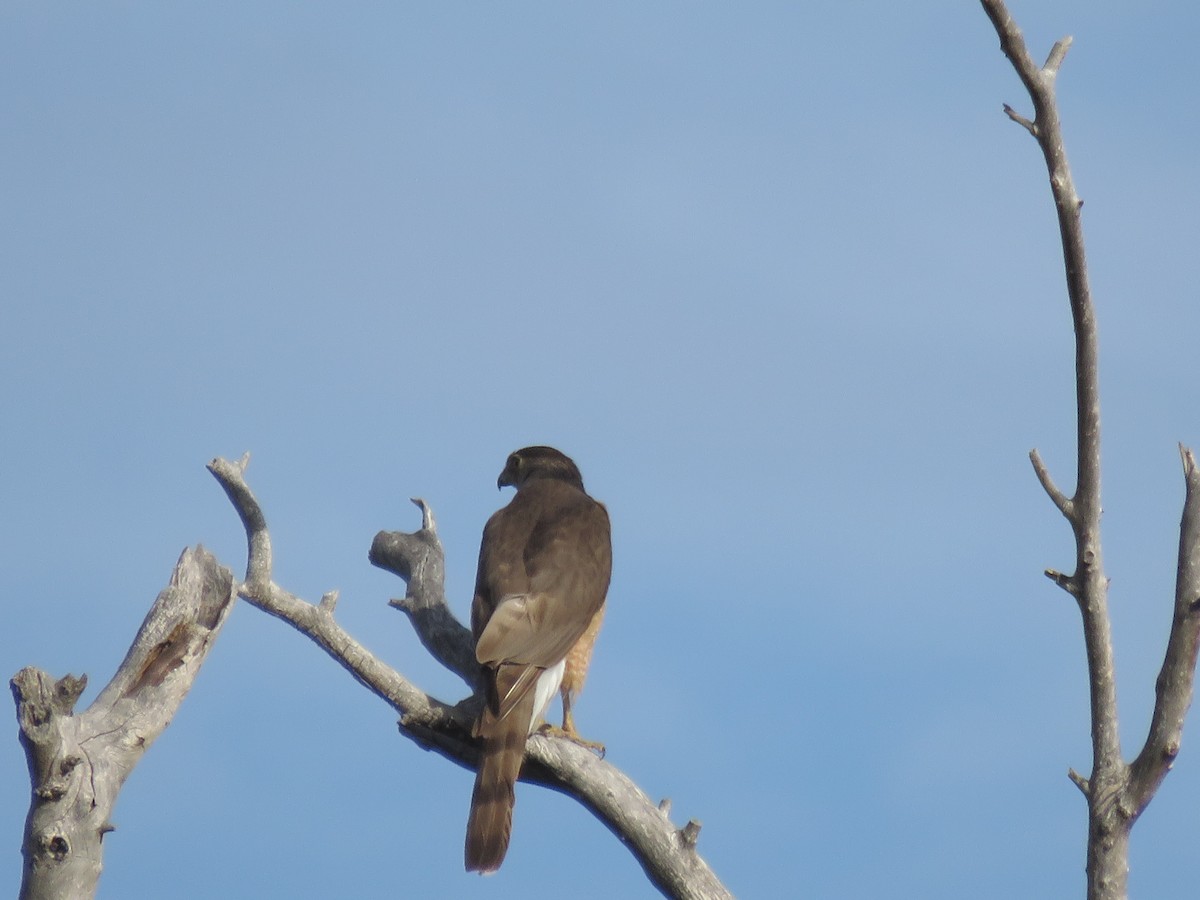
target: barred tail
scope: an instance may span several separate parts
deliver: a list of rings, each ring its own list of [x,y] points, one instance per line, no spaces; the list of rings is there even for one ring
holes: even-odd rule
[[[488,710],[484,712],[479,728],[484,743],[472,797],[465,842],[465,869],[486,874],[496,871],[503,861],[509,844],[516,783],[520,772],[529,725],[530,713],[519,708],[498,722]],[[517,706],[532,705],[533,696],[530,691],[529,702]]]

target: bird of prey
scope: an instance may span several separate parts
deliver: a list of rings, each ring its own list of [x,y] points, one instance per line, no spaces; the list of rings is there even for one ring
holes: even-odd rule
[[[465,862],[467,871],[492,872],[501,867],[509,842],[515,785],[522,765],[526,740],[555,694],[562,690],[565,735],[576,740],[570,705],[582,684],[600,622],[611,571],[610,524],[606,508],[586,493],[579,470],[571,459],[551,447],[535,446],[512,452],[498,480],[498,487],[513,486],[517,491],[509,504],[493,514],[484,528],[471,619],[477,659],[483,668],[485,703],[474,731],[483,744],[466,833]]]

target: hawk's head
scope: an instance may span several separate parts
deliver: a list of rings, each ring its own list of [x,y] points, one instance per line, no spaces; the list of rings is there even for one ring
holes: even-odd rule
[[[514,452],[509,456],[504,469],[497,480],[498,488],[513,486],[519,489],[527,481],[537,478],[558,479],[572,484],[580,490],[584,490],[581,473],[573,461],[564,454],[553,448],[545,446],[532,446]]]

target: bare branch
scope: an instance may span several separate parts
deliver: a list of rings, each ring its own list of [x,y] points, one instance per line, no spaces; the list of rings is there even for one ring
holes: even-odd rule
[[[1071,36],[1067,36],[1055,43],[1047,58],[1046,62],[1043,66],[1043,72],[1047,77],[1051,78],[1055,77],[1071,45],[1073,40]]]
[[[1037,126],[1034,122],[1016,112],[1013,107],[1007,104],[1003,104],[1003,109],[1010,119],[1026,128],[1027,131],[1036,138],[1038,134]]]
[[[457,717],[451,708],[425,694],[394,670],[382,663],[337,624],[333,615],[333,604],[314,605],[295,596],[275,584],[272,579],[271,543],[264,513],[245,479],[245,468],[223,459],[215,459],[207,466],[231,500],[247,532],[248,558],[246,570],[249,578],[238,589],[241,596],[256,607],[288,623],[315,642],[365,686],[395,708],[421,723],[433,726],[457,720],[459,725],[469,733],[470,724],[465,717]]]
[[[1080,214],[1082,203],[1076,192],[1065,152],[1055,94],[1055,79],[1072,39],[1067,37],[1055,44],[1043,69],[1034,63],[1019,29],[1001,0],[980,0],[997,32],[1002,47],[1033,101],[1035,117],[1032,123],[1008,111],[1009,116],[1029,130],[1043,150],[1058,215],[1069,295],[1076,335],[1076,368],[1079,456],[1079,479],[1075,499],[1077,505],[1090,507],[1087,516],[1099,517],[1100,442],[1096,328],[1087,275],[1086,258]]]
[[[1193,697],[1197,652],[1200,647],[1200,608],[1196,605],[1200,595],[1200,475],[1193,452],[1181,444],[1180,448],[1185,478],[1185,498],[1181,522],[1174,614],[1163,665],[1156,683],[1156,701],[1148,736],[1142,749],[1132,765],[1129,802],[1135,818],[1145,808],[1170,769],[1180,749],[1184,722]]]
[[[1053,569],[1045,569],[1044,574],[1058,586],[1070,594],[1078,599],[1079,595],[1079,589],[1074,577]]]
[[[1059,510],[1068,520],[1073,522],[1074,516],[1074,506],[1070,498],[1061,492],[1054,483],[1037,449],[1035,449],[1030,451],[1029,456],[1037,477],[1043,488]]]
[[[981,0],[1000,38],[1001,46],[1031,96],[1036,113],[1033,132],[1045,158],[1058,215],[1076,342],[1078,473],[1076,493],[1069,501],[1054,487],[1039,460],[1034,458],[1035,471],[1055,503],[1068,514],[1076,537],[1077,567],[1073,579],[1083,615],[1092,697],[1093,748],[1097,766],[1114,771],[1122,766],[1117,725],[1115,684],[1107,607],[1107,580],[1103,572],[1100,539],[1100,420],[1097,333],[1087,274],[1080,209],[1064,147],[1054,91],[1054,78],[1070,43],[1068,39],[1059,42],[1049,56],[1047,69],[1038,68],[1031,58],[1021,33],[1001,0]]]
[[[1002,0],[980,0],[1000,39],[1001,47],[1030,95],[1035,114],[1031,123],[1006,108],[1008,115],[1032,133],[1043,153],[1056,208],[1075,335],[1077,430],[1077,480],[1075,494],[1069,501],[1054,486],[1039,458],[1032,454],[1035,471],[1044,488],[1071,523],[1076,545],[1076,571],[1069,578],[1047,571],[1051,578],[1074,593],[1081,611],[1089,676],[1093,765],[1087,793],[1089,808],[1088,871],[1088,898],[1123,898],[1126,894],[1128,834],[1132,824],[1126,793],[1129,771],[1122,758],[1118,726],[1115,674],[1107,602],[1108,580],[1104,573],[1101,546],[1101,485],[1100,418],[1097,329],[1088,280],[1081,216],[1082,202],[1076,192],[1066,156],[1055,95],[1055,81],[1070,44],[1068,37],[1055,44],[1042,68],[1034,64],[1022,36]]]
[[[478,745],[470,735],[478,702],[473,696],[453,707],[425,694],[389,666],[372,656],[334,621],[331,604],[313,605],[292,595],[271,581],[270,558],[253,558],[270,546],[264,515],[244,479],[244,468],[217,458],[208,467],[224,488],[247,530],[248,573],[254,573],[257,581],[240,586],[244,599],[288,623],[315,642],[365,686],[400,712],[400,731],[425,749],[433,750],[453,762],[473,770],[477,763]],[[731,896],[693,847],[684,841],[665,813],[620,770],[569,740],[537,734],[529,738],[522,778],[571,795],[591,811],[629,848],[654,884],[668,896],[704,900]],[[392,603],[407,612],[423,643],[440,661],[472,684],[477,668],[469,631],[453,618],[445,602],[443,554],[430,507],[417,499],[422,512],[422,528],[417,533],[379,532],[371,546],[370,561],[399,575],[408,582],[405,600]]]
[[[202,548],[184,550],[168,585],[154,603],[116,674],[84,714],[72,714],[87,679],[67,676],[57,681],[33,667],[20,670],[11,683],[17,706],[21,742],[29,764],[33,794],[22,847],[25,862],[21,890],[22,900],[66,900],[93,896],[102,866],[101,837],[113,829],[108,820],[120,789],[147,749],[169,724],[192,685],[235,600],[233,575]]]
[[[248,542],[247,566],[245,582],[251,584],[269,582],[273,564],[272,551],[269,534],[261,508],[249,489],[244,477],[251,455],[247,451],[236,464],[223,459],[215,459],[207,466],[226,492],[243,523]]]
[[[406,613],[422,643],[436,660],[463,679],[472,690],[477,690],[481,673],[469,630],[457,620],[447,605],[442,587],[444,583],[444,554],[437,532],[432,509],[423,499],[412,500],[422,510],[422,527],[414,533],[380,531],[374,539],[367,557],[372,564],[397,575],[408,583],[405,598],[390,600],[390,605]]]
[[[1090,788],[1088,780],[1072,768],[1068,770],[1068,778],[1078,787],[1085,797],[1089,796]]]

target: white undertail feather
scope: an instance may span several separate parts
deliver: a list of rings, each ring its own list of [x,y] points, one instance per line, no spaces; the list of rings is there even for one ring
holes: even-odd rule
[[[546,710],[553,699],[558,694],[565,670],[565,658],[553,666],[544,670],[538,678],[535,688],[535,699],[533,712],[529,727],[531,732],[538,722],[545,714]]]

